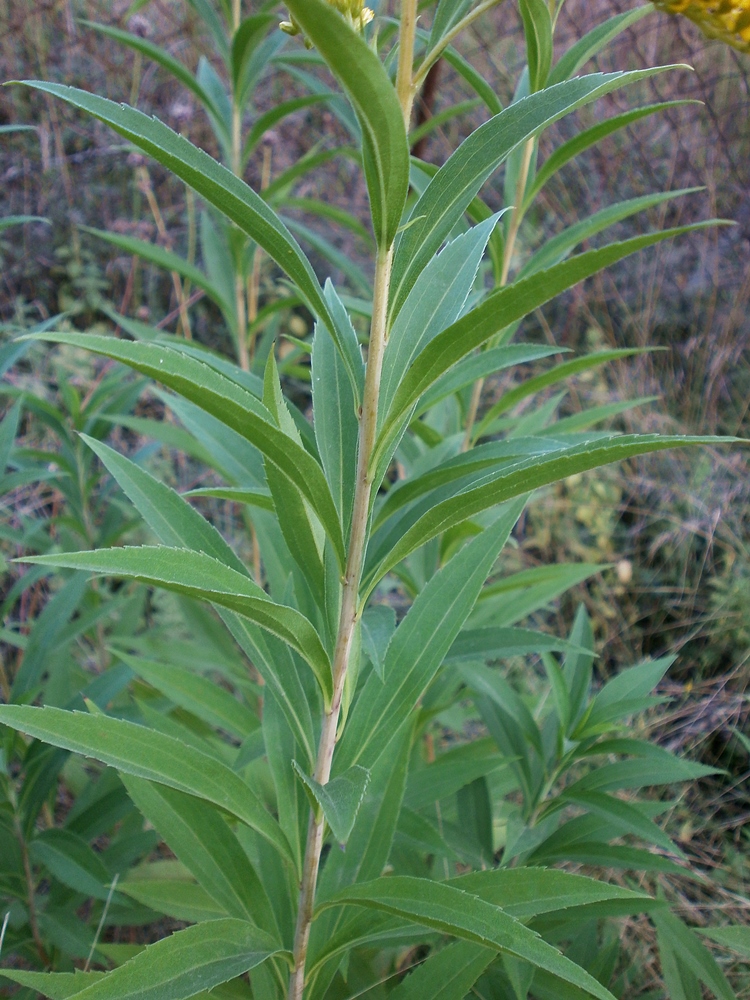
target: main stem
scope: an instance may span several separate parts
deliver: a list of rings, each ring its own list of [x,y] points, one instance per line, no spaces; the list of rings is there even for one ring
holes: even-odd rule
[[[333,694],[330,707],[325,713],[313,778],[322,786],[329,781],[339,722],[342,697],[358,615],[359,588],[367,539],[373,482],[370,465],[376,439],[378,407],[384,353],[387,341],[387,320],[393,248],[380,248],[377,253],[373,294],[373,309],[360,422],[357,466],[351,532],[342,589],[341,609],[332,667],[333,677]],[[306,960],[325,825],[324,817],[319,810],[312,810],[310,818],[300,888],[292,967],[287,1000],[302,1000],[304,993]],[[407,131],[409,127],[415,90],[412,74],[417,15],[417,0],[403,0],[396,87]]]

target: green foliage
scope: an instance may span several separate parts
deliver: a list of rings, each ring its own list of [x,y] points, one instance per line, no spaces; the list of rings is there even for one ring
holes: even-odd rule
[[[529,616],[599,568],[559,565],[508,576],[502,561],[534,490],[630,456],[716,440],[591,430],[616,410],[596,409],[573,421],[555,419],[561,396],[544,398],[544,390],[634,351],[601,352],[561,362],[527,378],[522,367],[558,353],[547,347],[509,342],[523,319],[543,303],[629,255],[698,226],[659,231],[572,254],[577,245],[667,198],[662,193],[609,207],[555,236],[513,275],[513,246],[524,215],[548,177],[585,148],[657,108],[638,108],[570,141],[537,171],[537,136],[551,123],[602,96],[666,69],[573,76],[642,11],[611,19],[553,64],[554,4],[521,0],[528,65],[511,104],[502,110],[468,66],[462,75],[494,112],[437,171],[409,164],[407,131],[416,84],[441,54],[462,66],[448,42],[487,5],[439,0],[429,37],[416,30],[416,3],[405,0],[396,48],[391,24],[363,39],[324,0],[289,0],[289,11],[315,53],[285,52],[266,11],[241,20],[239,3],[189,0],[215,46],[225,79],[204,59],[195,75],[154,44],[112,28],[103,30],[172,74],[205,108],[227,167],[153,118],[94,94],[43,81],[29,85],[93,115],[183,180],[204,201],[204,270],[164,249],[108,233],[104,238],[200,287],[215,301],[236,338],[238,366],[199,346],[119,318],[132,341],[47,326],[12,351],[39,351],[39,340],[127,366],[138,378],[105,369],[86,399],[61,379],[63,410],[40,394],[18,392],[0,427],[0,472],[5,491],[33,482],[55,483],[66,512],[3,535],[32,567],[11,589],[7,610],[51,568],[68,572],[27,634],[21,618],[2,637],[22,653],[4,678],[0,890],[11,906],[5,947],[45,972],[3,968],[5,978],[49,997],[175,999],[197,996],[336,1000],[361,995],[462,1000],[473,990],[499,999],[614,997],[619,944],[606,928],[617,917],[645,913],[656,927],[666,988],[673,1000],[697,995],[701,984],[722,1000],[732,991],[708,949],[660,898],[551,866],[663,873],[681,872],[683,856],[660,820],[669,806],[657,791],[714,773],[633,735],[630,722],[663,700],[655,692],[672,658],[635,664],[596,689],[592,624],[582,608],[565,639],[526,628]],[[316,158],[294,167],[283,185],[257,193],[241,179],[247,156],[279,118],[319,99],[329,101],[355,138],[369,196],[375,271],[371,303],[357,305],[318,276],[278,209],[288,187]],[[262,248],[316,319],[311,355],[311,422],[290,397],[272,346],[251,372],[247,280]],[[103,441],[116,424],[182,449],[211,469],[218,484],[181,493],[143,467],[154,448],[128,456]],[[251,90],[263,71],[305,63],[330,70],[352,106],[347,111],[316,75],[296,67],[312,94],[283,103],[242,132]],[[105,939],[111,927],[160,921],[189,924],[143,948],[119,950]],[[248,539],[232,545],[193,503],[219,498],[241,504]],[[57,439],[54,451],[14,444],[23,415],[33,415]],[[131,413],[147,386],[181,423],[181,428]],[[502,370],[516,379],[479,419],[482,380]],[[505,210],[493,215],[479,192],[505,163]],[[59,824],[52,810],[60,773],[77,798]],[[74,641],[97,654],[89,674],[68,651]],[[742,954],[747,942],[729,929],[717,942]],[[404,947],[423,960],[417,971],[402,976]],[[406,600],[398,615],[388,602],[396,587]],[[519,683],[526,676],[541,664],[544,682]],[[357,336],[362,315],[370,316],[369,337]],[[71,753],[97,761],[90,774]]]

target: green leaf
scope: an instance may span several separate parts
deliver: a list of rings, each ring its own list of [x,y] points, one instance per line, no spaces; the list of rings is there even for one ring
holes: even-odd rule
[[[404,799],[405,805],[413,810],[420,810],[457,792],[468,783],[492,773],[501,767],[507,766],[507,759],[498,753],[495,743],[491,739],[483,738],[446,751],[437,756],[434,762],[410,771]]]
[[[70,973],[19,972],[15,975],[9,975],[4,968],[0,970],[0,975],[26,986],[37,994],[41,993],[49,997],[53,1000],[65,1000],[79,993],[85,988],[103,978],[106,973],[98,972],[92,972],[84,973],[80,970]]]
[[[618,833],[631,833],[648,843],[652,843],[680,857],[685,856],[661,828],[638,809],[636,804],[632,804],[617,797],[594,791],[563,792],[561,799],[576,804],[608,821]]]
[[[134,109],[81,90],[43,81],[26,81],[26,85],[58,97],[96,117],[151,156],[180,178],[208,202],[237,224],[241,230],[255,240],[295,283],[313,312],[321,318],[327,318],[328,312],[321,288],[309,262],[290,233],[261,197],[227,169],[162,123]]]
[[[409,184],[409,153],[403,117],[395,90],[378,57],[361,37],[349,27],[340,15],[322,0],[290,0],[287,6],[304,33],[316,47],[344,89],[355,111],[362,130],[364,168],[368,186],[374,234],[381,249],[390,247],[400,224]]]
[[[524,203],[525,211],[539,192],[554,174],[582,152],[601,141],[605,137],[642,119],[666,109],[693,103],[692,101],[665,101],[633,109],[618,115],[612,116],[586,130],[579,132],[572,138],[555,149],[540,167],[528,189]],[[640,11],[646,11],[647,7],[641,7]]]
[[[320,877],[318,899],[327,898],[344,885],[377,877],[381,874],[388,860],[402,806],[414,731],[413,719],[406,722],[389,743],[389,753],[381,755],[370,771],[371,777],[345,852],[335,852],[330,855]],[[313,926],[313,937],[323,927],[330,913]]]
[[[665,192],[660,192],[619,202],[608,206],[580,221],[567,227],[544,243],[519,272],[518,279],[522,278],[552,265],[567,257],[573,248],[618,222],[675,198],[701,190],[699,187]]]
[[[552,19],[549,6],[546,0],[520,0],[520,9],[524,25],[527,61],[531,92],[542,90],[547,80],[552,62],[553,51],[552,30]]]
[[[654,902],[649,895],[606,883],[602,880],[550,869],[525,867],[503,868],[471,873],[451,879],[448,884],[501,908],[506,913],[520,920],[524,920],[573,908],[592,906],[609,901],[620,901],[640,908]]]
[[[261,882],[234,834],[217,810],[208,804],[176,790],[124,774],[122,779],[130,797],[147,820],[151,823],[174,854],[194,876],[200,885],[228,916],[250,921],[278,940],[278,932],[270,903]]]
[[[254,713],[235,697],[218,684],[176,665],[129,655],[119,650],[115,653],[133,672],[176,704],[208,724],[223,730],[243,740],[260,725]]]
[[[623,717],[628,714],[633,714],[632,705],[647,697],[662,679],[677,657],[668,656],[652,661],[643,663],[626,669],[605,684],[597,694],[585,723],[587,729]]]
[[[708,949],[701,943],[696,933],[665,907],[650,916],[656,927],[661,951],[665,945],[677,955],[680,966],[684,965],[698,980],[707,986],[718,1000],[736,1000],[735,994],[725,976]]]
[[[432,22],[427,48],[428,53],[433,49],[467,12],[472,5],[472,0],[439,0]]]
[[[220,114],[211,97],[186,67],[161,47],[144,38],[109,25],[83,20],[85,26],[102,34],[142,54],[164,68],[195,96],[205,109],[219,119]]]
[[[398,242],[393,269],[390,312],[391,320],[397,315],[417,277],[438,250],[486,181],[515,148],[564,115],[612,91],[670,67],[625,73],[595,74],[569,81],[517,101],[475,130],[436,173],[414,207],[410,217],[420,220],[403,232]]]
[[[320,523],[306,503],[302,492],[273,465],[266,462],[266,476],[273,499],[278,522],[290,553],[306,581],[313,600],[322,610],[325,591],[325,571],[323,563],[323,551],[324,537]],[[269,351],[265,372],[264,402],[281,430],[287,435],[291,443],[301,444],[298,432],[284,400],[273,351]],[[302,598],[298,590],[298,601]]]
[[[370,779],[370,772],[357,764],[324,785],[306,775],[294,760],[294,768],[312,800],[313,807],[321,810],[336,840],[342,845],[346,843],[351,833]]]
[[[515,365],[537,360],[559,353],[560,349],[539,345],[516,344],[487,349],[464,359],[456,365],[437,381],[421,398],[414,412],[412,419],[416,418],[447,396],[457,392],[480,379],[483,379]]]
[[[561,651],[571,648],[569,642],[547,634],[528,629],[487,627],[483,628],[462,630],[446,656],[446,660],[480,659],[498,659],[534,653]]]
[[[477,425],[474,435],[478,439],[486,433],[497,418],[510,410],[522,400],[544,388],[558,383],[570,377],[611,361],[630,357],[643,352],[638,348],[631,348],[596,352],[558,364],[548,371],[527,380],[507,392],[490,408]]]
[[[136,507],[143,518],[163,545],[189,548],[209,555],[247,577],[249,572],[217,530],[172,489],[153,477],[130,460],[105,444],[85,434],[79,435],[98,457]]]
[[[457,362],[515,321],[519,320],[561,292],[633,253],[676,235],[714,224],[710,222],[640,236],[577,255],[533,276],[516,282],[491,294],[478,306],[466,314],[432,340],[416,358],[400,384],[383,425],[372,462],[374,468],[381,459],[380,452],[387,450],[400,425],[401,420],[423,393]]]
[[[432,955],[414,971],[405,977],[399,985],[389,996],[390,1000],[461,1000],[469,995],[472,986],[495,956],[493,951],[466,941],[456,941]]]
[[[523,502],[516,502],[501,511],[494,523],[457,553],[426,585],[395,632],[387,651],[384,664],[384,684],[373,670],[356,702],[335,757],[334,766],[338,773],[356,763],[371,767],[412,712],[422,694],[436,673],[472,608],[484,582],[523,508]]]
[[[43,831],[30,844],[29,851],[32,861],[44,865],[57,879],[77,892],[102,900],[107,900],[112,876],[97,853],[80,837],[69,831],[54,828]]]
[[[643,435],[623,435],[617,437],[602,439],[514,463],[487,474],[482,484],[458,493],[429,509],[398,538],[393,540],[391,550],[368,573],[364,586],[371,587],[408,555],[437,535],[495,505],[571,475],[641,454],[694,444],[730,443],[732,439],[703,437]]]
[[[326,100],[332,95],[323,92],[318,94],[305,95],[284,101],[274,106],[256,119],[246,138],[243,153],[243,162],[246,162],[265,134],[283,119],[297,111]]]
[[[405,876],[390,876],[376,881],[349,887],[324,903],[324,907],[346,903],[368,907],[401,916],[428,927],[530,962],[533,966],[544,969],[601,1000],[612,1000],[612,994],[585,971],[563,956],[559,951],[498,907],[451,885]]]
[[[233,91],[237,92],[249,60],[265,36],[275,20],[274,14],[263,13],[246,17],[233,34],[231,48],[231,70]]]
[[[343,539],[336,509],[322,469],[313,457],[276,426],[269,411],[249,392],[200,361],[158,344],[132,343],[113,338],[74,334],[42,334],[39,338],[83,348],[123,362],[136,370],[156,379],[228,426],[251,443],[290,479],[310,503],[332,541],[342,570],[345,562]]]
[[[86,226],[79,226],[82,230],[119,248],[129,254],[137,256],[166,270],[174,272],[201,289],[215,302],[226,316],[234,316],[234,304],[222,296],[221,291],[206,277],[205,273],[174,252],[156,244],[125,235],[103,231]]]
[[[269,490],[255,490],[236,487],[209,487],[194,489],[181,495],[193,498],[208,497],[226,500],[235,503],[244,504],[264,510],[273,512],[275,507]]]
[[[606,868],[630,870],[635,872],[646,871],[662,872],[668,874],[686,876],[686,869],[667,858],[647,850],[619,845],[612,845],[595,841],[580,841],[558,849],[547,849],[545,843],[528,859],[533,863],[550,863],[567,862]]]
[[[496,214],[450,242],[427,265],[415,283],[392,327],[384,354],[380,394],[379,413],[386,415],[404,373],[408,370],[415,356],[439,333],[458,319],[462,312],[475,281],[477,272],[492,232],[500,217]]]
[[[221,612],[221,616],[236,641],[256,667],[276,699],[291,731],[311,766],[315,755],[315,744],[311,708],[316,708],[314,700],[309,698],[303,684],[292,653],[287,645],[239,616],[226,612]]]
[[[401,509],[429,493],[435,494],[438,489],[460,480],[462,486],[474,483],[477,473],[494,470],[504,464],[508,466],[511,460],[523,459],[531,455],[547,454],[561,451],[565,445],[559,441],[540,437],[518,438],[487,443],[455,455],[455,447],[448,452],[449,457],[423,472],[416,471],[410,478],[397,482],[390,490],[376,512],[373,524],[377,534],[372,540],[370,558],[375,559],[380,551],[390,548],[388,536],[383,537],[379,529]],[[422,506],[428,510],[446,494],[437,493]],[[405,530],[396,522],[397,536]],[[440,457],[441,453],[434,449],[430,456]],[[410,524],[415,520],[413,507],[410,513]],[[393,523],[387,527],[393,532]]]
[[[245,973],[281,950],[269,935],[245,921],[228,918],[202,923],[179,931],[148,947],[123,965],[88,985],[74,995],[81,1000],[184,1000]],[[68,983],[70,974],[62,973],[36,974],[4,969],[3,974],[14,981],[29,986],[53,998],[61,995],[57,990],[57,976],[65,976]]]
[[[396,627],[396,617],[395,610],[387,604],[369,606],[363,614],[361,621],[361,628],[362,646],[380,679],[384,680],[384,661],[387,649]]]
[[[709,938],[724,948],[731,950],[745,959],[750,960],[750,927],[744,926],[730,926],[717,928],[698,928],[700,934]]]
[[[214,758],[173,738],[130,722],[98,714],[65,711],[57,708],[8,705],[0,707],[0,723],[13,727],[37,739],[99,760],[126,773],[160,783],[211,802],[251,826],[285,857],[290,857],[288,844],[278,824],[268,813],[250,787],[233,771]]]
[[[647,4],[614,16],[598,24],[565,52],[553,69],[549,77],[548,86],[553,85],[573,77],[582,66],[591,59],[612,40],[629,27],[637,22],[652,10]]]
[[[256,584],[246,576],[203,553],[177,548],[142,546],[28,557],[24,561],[46,565],[87,570],[95,574],[131,578],[194,598],[206,600],[242,615],[286,642],[301,654],[313,671],[325,697],[331,698],[332,682],[330,661],[317,632],[309,620],[292,607],[277,604]]]
[[[142,867],[123,882],[118,883],[119,889],[125,894],[158,913],[162,913],[177,920],[181,920],[193,923],[220,918],[226,916],[226,908],[215,902],[207,892],[196,883],[182,878],[165,879],[145,874]],[[147,868],[156,867],[150,864]]]
[[[312,391],[315,435],[323,467],[346,535],[348,534],[352,511],[356,470],[359,423],[356,410],[357,403],[340,354],[334,348],[333,339],[325,326],[317,324],[312,351]],[[356,335],[349,324],[349,339],[353,338],[357,352]],[[330,291],[326,285],[326,295]]]

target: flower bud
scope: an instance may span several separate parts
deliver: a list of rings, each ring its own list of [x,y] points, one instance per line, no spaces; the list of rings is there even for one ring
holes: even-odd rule
[[[366,25],[372,21],[374,14],[372,10],[364,5],[364,0],[327,0],[328,4],[340,13],[355,31],[362,33]],[[281,22],[279,26],[281,30],[290,35],[296,35],[300,33],[300,27],[290,15],[290,20]],[[309,48],[309,43],[305,39],[305,43]]]

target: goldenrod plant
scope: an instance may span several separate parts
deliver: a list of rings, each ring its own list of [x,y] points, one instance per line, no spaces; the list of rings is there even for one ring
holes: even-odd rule
[[[533,492],[562,478],[645,453],[718,440],[590,430],[612,411],[554,424],[555,399],[519,416],[516,404],[555,382],[624,352],[572,360],[519,383],[482,415],[481,380],[557,352],[513,338],[523,318],[555,296],[626,257],[714,221],[647,233],[572,254],[581,241],[666,196],[594,217],[541,248],[528,269],[513,274],[512,249],[532,187],[603,134],[583,133],[536,170],[536,138],[550,124],[599,98],[673,67],[579,75],[588,60],[642,11],[606,22],[554,62],[552,32],[557,9],[543,0],[521,0],[529,58],[514,100],[506,109],[450,47],[459,33],[494,4],[439,0],[428,31],[419,24],[417,0],[403,0],[397,23],[367,25],[364,9],[312,0],[287,0],[287,23],[339,84],[356,118],[374,248],[372,298],[354,317],[330,279],[322,283],[285,222],[240,176],[155,119],[94,94],[39,80],[28,85],[88,112],[175,173],[276,263],[315,318],[310,421],[288,402],[272,351],[258,381],[231,365],[206,362],[175,344],[48,330],[36,339],[90,350],[161,384],[160,395],[223,455],[228,483],[214,492],[246,505],[259,544],[252,568],[183,495],[98,439],[88,442],[139,513],[157,543],[45,554],[25,562],[136,582],[212,606],[231,636],[235,663],[230,691],[209,681],[220,654],[135,638],[114,651],[162,700],[163,711],[88,704],[88,711],[13,703],[0,707],[0,722],[12,731],[104,763],[172,853],[128,872],[115,889],[187,925],[145,947],[101,952],[116,966],[111,971],[37,972],[5,968],[7,979],[54,998],[179,1000],[195,996],[289,1000],[541,998],[614,1000],[627,975],[609,919],[646,913],[657,930],[666,993],[675,1000],[709,991],[722,1000],[735,995],[711,952],[659,897],[593,874],[596,869],[672,873],[685,863],[660,821],[665,803],[636,790],[699,778],[707,771],[631,734],[628,722],[660,700],[654,692],[670,660],[640,663],[593,690],[594,635],[582,611],[565,639],[521,627],[528,614],[595,569],[589,566],[504,577],[501,557]],[[433,63],[451,57],[487,104],[491,114],[436,171],[410,162],[408,135],[415,95]],[[503,666],[513,657],[538,657],[548,677],[547,696],[536,702],[510,682]],[[492,214],[479,198],[482,188],[505,164],[506,207]],[[354,321],[370,319],[363,350]],[[388,596],[401,587],[398,615]],[[480,719],[488,736],[472,741]]]

